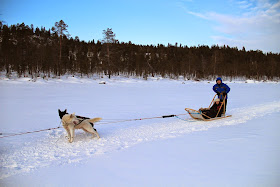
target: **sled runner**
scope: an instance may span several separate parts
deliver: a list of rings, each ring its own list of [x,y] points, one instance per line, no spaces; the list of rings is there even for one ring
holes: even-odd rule
[[[231,115],[225,115],[225,111],[225,107],[222,107],[225,103],[226,95],[223,101],[220,109],[219,110],[215,118],[211,118],[200,111],[194,110],[195,109],[185,108],[185,109],[192,118],[196,120],[209,121],[210,121],[226,118],[233,116]],[[221,117],[218,117],[219,111],[220,113],[221,108],[224,108],[224,109],[223,113]],[[217,94],[216,94],[213,99],[209,106],[209,108],[212,104]]]

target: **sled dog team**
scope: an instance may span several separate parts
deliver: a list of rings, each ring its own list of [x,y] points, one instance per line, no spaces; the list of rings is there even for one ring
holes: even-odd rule
[[[95,118],[91,119],[86,117],[80,116],[76,116],[75,113],[71,114],[68,114],[66,108],[64,111],[58,110],[60,119],[61,119],[62,124],[67,133],[67,137],[69,142],[72,143],[74,139],[75,129],[81,129],[85,131],[86,132],[90,133],[95,137],[100,138],[100,137],[97,131],[94,127],[94,123],[99,121],[103,118]],[[202,117],[208,116],[209,118],[213,118],[217,116],[219,117],[223,114],[221,113],[226,110],[227,100],[228,99],[227,94],[229,93],[230,89],[227,85],[223,83],[221,78],[219,76],[216,81],[216,83],[213,87],[213,91],[219,96],[216,100],[215,98],[214,104],[210,107],[212,108],[201,108],[200,111],[206,115]],[[221,102],[225,99],[224,105],[222,106]],[[220,107],[224,107],[226,107],[221,110],[220,111]]]

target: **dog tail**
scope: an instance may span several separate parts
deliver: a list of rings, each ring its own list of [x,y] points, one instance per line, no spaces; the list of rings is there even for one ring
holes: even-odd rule
[[[97,122],[103,119],[101,118],[95,118],[87,120],[92,123],[93,123]]]

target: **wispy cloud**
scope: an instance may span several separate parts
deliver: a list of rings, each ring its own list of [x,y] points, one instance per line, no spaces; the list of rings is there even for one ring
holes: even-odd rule
[[[251,0],[245,1],[246,0],[235,3],[235,6],[239,8],[243,13],[239,15],[227,14],[216,12],[196,12],[189,10],[185,7],[184,8],[185,12],[189,14],[197,17],[203,19],[211,21],[213,24],[213,28],[217,34],[212,36],[212,38],[217,44],[222,45],[236,46],[240,48],[244,46],[248,49],[259,49],[265,52],[280,52],[280,43],[279,45],[280,37],[280,2],[276,2],[272,3],[267,0]],[[183,5],[180,6],[183,8]]]
[[[244,1],[240,1],[236,3],[238,4],[240,8],[245,9],[247,9],[253,6],[253,3],[252,2]]]

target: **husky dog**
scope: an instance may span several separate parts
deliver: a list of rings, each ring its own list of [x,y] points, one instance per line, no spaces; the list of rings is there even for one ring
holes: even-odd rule
[[[94,123],[99,121],[103,118],[94,118],[92,119],[80,116],[76,116],[75,113],[71,114],[68,114],[66,110],[64,111],[57,110],[59,111],[59,115],[61,119],[64,128],[67,132],[68,136],[68,140],[71,144],[73,142],[74,138],[74,130],[77,129],[81,129],[92,134],[97,136],[99,139],[100,137],[97,131],[93,127]]]

